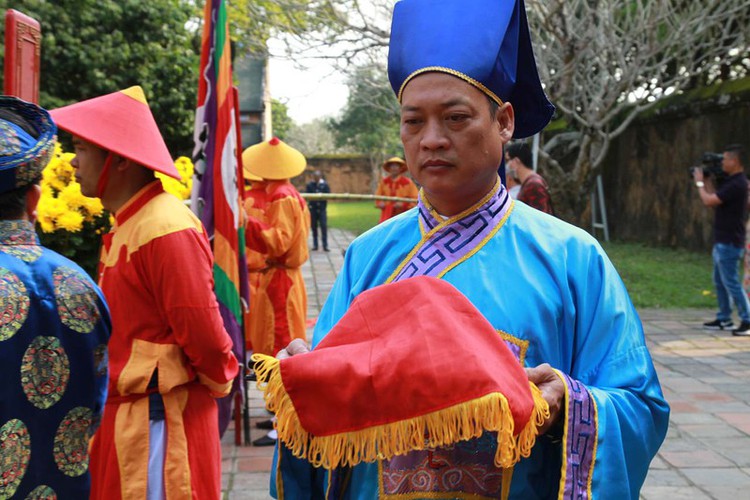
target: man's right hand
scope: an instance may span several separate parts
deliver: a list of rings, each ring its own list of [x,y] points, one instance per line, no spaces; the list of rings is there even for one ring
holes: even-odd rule
[[[300,339],[294,339],[286,346],[288,347],[282,349],[277,353],[276,358],[280,360],[285,359],[291,357],[295,355],[311,352],[306,342]]]

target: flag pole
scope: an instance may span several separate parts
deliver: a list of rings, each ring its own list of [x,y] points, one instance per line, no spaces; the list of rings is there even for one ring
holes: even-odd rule
[[[240,201],[240,221],[239,225],[240,241],[238,252],[240,275],[240,295],[244,312],[249,312],[250,297],[248,275],[246,263],[245,230],[246,214],[244,208],[244,201],[247,196],[244,187],[244,180],[242,158],[242,140],[239,103],[239,92],[237,87],[233,86],[234,107],[237,139],[236,138],[237,176],[237,185]],[[242,441],[242,434],[244,434],[244,445],[251,445],[250,432],[249,384],[246,375],[248,364],[246,344],[246,327],[245,320],[249,317],[243,313],[241,328],[243,341],[242,360],[243,368],[241,372],[243,384],[243,397],[242,406],[235,405],[235,427],[240,430],[238,412],[242,413],[241,424],[242,432],[235,432],[235,443],[238,447]]]

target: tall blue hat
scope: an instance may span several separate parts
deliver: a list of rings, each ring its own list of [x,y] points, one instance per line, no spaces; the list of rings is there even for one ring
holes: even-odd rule
[[[528,137],[542,130],[549,121],[555,109],[546,97],[539,78],[531,43],[523,0],[402,0],[395,4],[390,39],[388,69],[391,85],[400,102],[404,89],[411,79],[422,73],[436,71],[451,74],[475,86],[499,104],[510,101],[515,111],[515,138]]]
[[[0,96],[0,194],[24,186],[37,180],[53,155],[57,129],[55,124],[47,111],[36,105],[11,96]]]

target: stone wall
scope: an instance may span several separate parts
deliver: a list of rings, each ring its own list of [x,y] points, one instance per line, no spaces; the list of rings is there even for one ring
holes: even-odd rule
[[[638,121],[614,142],[606,160],[603,176],[611,238],[694,249],[708,249],[712,243],[712,224],[713,210],[702,206],[688,168],[698,163],[704,151],[720,152],[726,144],[741,143],[750,151],[750,90],[730,96],[718,94],[699,102],[690,102],[654,113]],[[746,164],[746,173],[750,174],[750,165]]]
[[[359,156],[332,157],[309,157],[306,174],[293,179],[293,183],[299,190],[303,189],[305,184],[312,179],[312,172],[320,170],[329,184],[333,193],[372,194],[377,183],[377,178],[373,182],[374,175],[367,157]]]

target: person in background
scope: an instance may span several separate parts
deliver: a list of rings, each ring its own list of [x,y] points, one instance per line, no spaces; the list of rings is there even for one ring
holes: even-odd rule
[[[41,195],[39,183],[42,171],[54,153],[56,126],[45,109],[10,96],[0,96],[0,302],[3,312],[0,319],[0,497],[6,499],[51,498],[88,498],[90,486],[88,443],[98,425],[104,407],[107,381],[107,344],[111,328],[109,313],[100,290],[78,265],[41,245],[34,229],[37,204]]]
[[[265,180],[265,197],[262,206],[258,205],[259,215],[249,210],[246,228],[246,243],[249,250],[265,256],[264,267],[256,272],[259,279],[255,296],[251,295],[255,318],[251,318],[251,343],[253,353],[274,355],[293,339],[306,340],[307,297],[301,267],[309,256],[307,243],[310,227],[310,215],[305,201],[289,180],[303,173],[306,166],[306,158],[301,153],[277,138],[246,148],[242,155],[243,165],[247,173]],[[252,442],[256,446],[269,446],[275,444],[276,438],[275,429],[268,434]],[[271,422],[266,421],[256,424],[260,428],[273,427]]]
[[[311,225],[313,240],[313,244],[312,251],[318,251],[318,229],[320,229],[321,240],[324,252],[329,252],[327,233],[327,200],[313,200],[308,202],[308,205],[311,217]],[[313,174],[313,180],[307,183],[305,190],[306,193],[330,193],[330,187],[320,170],[315,170]]]
[[[139,85],[127,89],[77,103],[50,112],[60,128],[72,134],[76,156],[72,161],[84,195],[98,197],[115,219],[111,232],[104,235],[98,280],[111,309],[113,329],[109,344],[110,383],[102,424],[91,445],[91,498],[105,500],[185,498],[219,498],[221,490],[221,451],[216,398],[228,395],[239,367],[214,294],[213,257],[205,229],[199,219],[177,197],[165,192],[154,172],[180,178]]]
[[[538,173],[534,172],[530,166],[533,160],[530,148],[525,143],[515,142],[506,146],[505,156],[506,166],[509,172],[508,178],[515,177],[521,185],[516,199],[523,202],[532,207],[549,214],[554,215],[552,202],[547,183]]]
[[[383,222],[388,219],[400,214],[416,206],[416,199],[418,195],[418,189],[412,180],[403,174],[407,171],[407,167],[406,163],[403,159],[396,157],[392,157],[385,161],[382,167],[386,174],[380,181],[375,194],[379,196],[387,196],[409,198],[415,198],[415,203],[399,201],[384,201],[380,200],[376,201],[375,206],[381,209],[381,216],[379,222]]]
[[[496,466],[492,456],[497,447],[486,434],[451,447],[419,450],[370,463],[328,471],[296,458],[290,448],[280,444],[271,482],[271,494],[286,498],[316,498],[324,491],[341,498],[506,498],[521,499],[586,498],[637,499],[651,463],[666,435],[670,410],[663,395],[638,316],[623,283],[601,246],[587,232],[511,199],[497,174],[505,145],[513,138],[527,138],[543,130],[554,112],[538,76],[523,1],[493,0],[400,0],[394,7],[388,61],[389,80],[401,106],[401,138],[410,172],[421,188],[418,208],[367,231],[352,242],[332,290],[318,318],[313,335],[313,347],[323,346],[328,334],[363,293],[380,285],[423,276],[443,279],[460,291],[498,332],[550,407],[529,457],[508,470]],[[388,358],[388,344],[371,357],[348,359],[352,370]],[[306,355],[307,345],[295,341],[276,356]],[[423,381],[424,393],[446,390],[427,379]],[[328,391],[346,391],[342,387],[320,387],[321,397]],[[318,418],[334,418],[336,408],[331,408]],[[394,365],[395,377],[408,373],[399,365]],[[464,333],[459,326],[452,334],[459,337]],[[466,363],[466,359],[456,358],[451,363]]]
[[[750,336],[750,301],[741,284],[738,265],[743,255],[745,243],[745,224],[748,200],[748,181],[744,171],[746,151],[742,145],[734,144],[725,147],[723,152],[722,169],[729,177],[717,187],[705,183],[702,168],[693,168],[693,176],[701,202],[707,207],[714,208],[714,244],[712,253],[713,263],[713,278],[716,290],[719,309],[715,320],[702,324],[705,330],[731,330],[734,336]],[[735,329],[731,317],[733,301],[737,309],[740,323]]]
[[[511,169],[507,169],[506,182],[506,186],[508,190],[509,195],[514,199],[518,199],[518,195],[521,189],[521,184],[517,176],[516,171]]]
[[[272,323],[272,319],[264,317],[264,312],[271,313],[260,306],[269,303],[269,299],[260,295],[266,291],[260,286],[264,282],[263,275],[266,268],[267,255],[260,247],[248,245],[246,240],[246,258],[248,269],[250,304],[245,316],[245,331],[246,349],[248,353],[247,360],[253,349],[253,345],[261,345],[265,342],[263,338],[267,336],[266,325]],[[248,216],[260,221],[265,221],[265,212],[267,203],[266,182],[261,178],[253,174],[243,164],[243,175],[247,185],[244,207]]]

